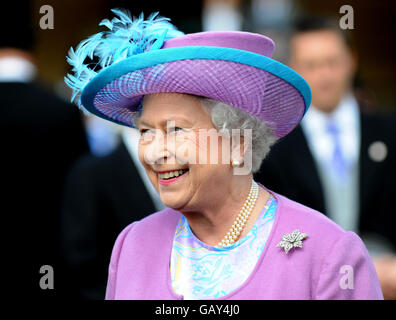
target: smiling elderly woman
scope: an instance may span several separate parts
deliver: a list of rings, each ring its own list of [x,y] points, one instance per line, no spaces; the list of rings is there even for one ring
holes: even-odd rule
[[[184,35],[165,19],[152,15],[146,20],[141,16],[133,20],[127,12],[113,10],[119,17],[100,23],[111,29],[91,37],[69,53],[68,60],[75,73],[65,80],[79,97],[79,105],[98,116],[122,125],[139,128],[140,133],[139,156],[148,176],[167,208],[125,228],[117,238],[110,261],[106,299],[383,299],[374,268],[366,249],[356,234],[345,231],[320,213],[286,198],[256,183],[253,176],[275,141],[292,131],[305,114],[310,103],[310,90],[305,81],[291,69],[271,58],[274,47],[272,40],[262,35],[244,32],[206,32]],[[86,62],[96,56],[96,63]]]

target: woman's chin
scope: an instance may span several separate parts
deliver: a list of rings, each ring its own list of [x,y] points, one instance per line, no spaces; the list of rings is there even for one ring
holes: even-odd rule
[[[177,210],[184,207],[186,203],[185,199],[183,195],[177,194],[180,192],[172,192],[168,190],[166,191],[160,191],[160,197],[163,204],[167,207]]]
[[[161,198],[161,199],[163,203],[166,207],[171,208],[175,210],[179,210],[183,208],[185,204],[183,201],[179,201],[175,199],[165,199]]]

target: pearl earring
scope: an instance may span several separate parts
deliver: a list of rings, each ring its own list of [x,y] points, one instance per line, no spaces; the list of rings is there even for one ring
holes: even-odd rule
[[[235,168],[240,166],[240,161],[236,160],[233,160],[232,163],[232,167],[234,167]]]

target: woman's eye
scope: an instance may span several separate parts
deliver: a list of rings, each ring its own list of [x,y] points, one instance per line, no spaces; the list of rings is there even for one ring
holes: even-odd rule
[[[175,127],[170,130],[171,131],[182,131],[183,129],[179,127]]]
[[[143,138],[145,140],[151,139],[155,134],[151,131],[153,130],[147,129],[141,129],[139,130],[141,138]]]

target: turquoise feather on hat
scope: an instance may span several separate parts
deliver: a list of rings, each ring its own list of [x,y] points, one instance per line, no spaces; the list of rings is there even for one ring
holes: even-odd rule
[[[71,101],[73,101],[79,96],[86,85],[103,69],[118,62],[135,55],[152,50],[160,49],[164,41],[176,37],[184,35],[185,34],[172,25],[169,18],[158,16],[159,12],[152,13],[145,21],[143,12],[138,18],[131,16],[129,11],[121,9],[111,9],[116,16],[111,21],[107,19],[102,20],[98,25],[107,27],[110,31],[104,31],[93,35],[79,44],[76,49],[70,48],[67,58],[67,62],[71,65],[73,74],[68,73],[65,78],[65,82],[73,91]],[[78,97],[77,103],[80,108],[87,112]],[[87,59],[92,60],[87,63]]]

